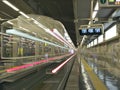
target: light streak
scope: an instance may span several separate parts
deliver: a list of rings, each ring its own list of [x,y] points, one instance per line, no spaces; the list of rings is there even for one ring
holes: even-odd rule
[[[55,73],[59,70],[69,61],[75,56],[75,54],[73,55],[61,64],[54,69],[53,68],[52,73]]]
[[[65,55],[53,57],[51,58],[46,59],[48,60],[44,59],[46,60],[40,60],[36,62],[34,62],[27,64],[19,66],[18,66],[11,68],[6,69],[6,72],[10,73],[11,72],[18,71],[26,68],[31,67],[42,64],[43,63],[44,63],[58,59],[60,59],[67,56],[72,55],[70,54],[65,54]]]

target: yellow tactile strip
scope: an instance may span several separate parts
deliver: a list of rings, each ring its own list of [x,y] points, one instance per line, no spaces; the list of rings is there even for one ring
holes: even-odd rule
[[[86,61],[82,59],[82,64],[83,62],[84,67],[88,74],[95,89],[96,90],[109,90],[107,88],[103,83],[97,76],[93,71],[91,67],[88,65]]]

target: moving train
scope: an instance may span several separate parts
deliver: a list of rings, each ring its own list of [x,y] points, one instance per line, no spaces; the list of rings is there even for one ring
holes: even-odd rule
[[[52,57],[57,56],[64,55],[70,52],[70,49],[74,46],[64,38],[65,34],[67,33],[62,23],[49,17],[37,15],[29,14],[30,15],[23,16],[19,16],[15,19],[6,21],[7,22],[2,23],[1,28],[1,59],[4,59],[4,65],[9,66],[7,67],[12,67],[14,66],[23,64],[24,62],[28,62],[40,60],[40,59]]]

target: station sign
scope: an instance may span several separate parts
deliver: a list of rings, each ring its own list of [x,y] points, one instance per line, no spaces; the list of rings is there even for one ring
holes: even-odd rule
[[[120,0],[99,0],[99,7],[120,7]]]
[[[91,25],[81,25],[79,29],[79,34],[82,35],[99,35],[103,34],[104,31],[103,26],[102,24],[95,24]]]
[[[102,4],[105,4],[106,2],[106,0],[100,0],[101,5]]]

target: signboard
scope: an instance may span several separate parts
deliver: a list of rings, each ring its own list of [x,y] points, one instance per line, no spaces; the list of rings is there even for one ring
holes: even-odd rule
[[[101,5],[102,4],[105,4],[106,2],[106,0],[100,0]]]
[[[103,26],[102,24],[94,24],[92,25],[81,25],[81,28],[80,26],[79,31],[80,35],[99,35],[103,34],[104,31]]]
[[[120,0],[99,0],[99,7],[120,7]]]

